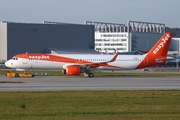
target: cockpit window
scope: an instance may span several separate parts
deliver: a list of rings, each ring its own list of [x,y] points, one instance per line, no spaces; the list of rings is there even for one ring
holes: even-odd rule
[[[12,58],[12,60],[18,60],[18,58]]]

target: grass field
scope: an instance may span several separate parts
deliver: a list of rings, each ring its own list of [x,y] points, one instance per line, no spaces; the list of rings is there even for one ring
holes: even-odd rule
[[[106,120],[176,120],[180,119],[180,90],[160,90],[154,91],[156,90],[148,91],[150,90],[140,91],[141,90],[134,91],[128,90],[130,91],[70,91],[48,92],[0,92],[0,119],[3,120],[64,120],[101,120],[99,119]]]

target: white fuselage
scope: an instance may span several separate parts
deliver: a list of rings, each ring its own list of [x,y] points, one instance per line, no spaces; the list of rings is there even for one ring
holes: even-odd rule
[[[68,58],[74,59],[77,61],[72,63],[70,62],[72,61],[66,62],[60,62],[62,61],[61,58],[58,60],[48,59],[50,60],[32,59],[19,58],[17,59],[11,59],[6,62],[5,65],[11,68],[18,69],[65,69],[66,66],[71,65],[80,65],[85,63],[83,61],[93,62],[92,63],[106,62],[110,60],[115,56],[113,55],[107,55],[93,54],[95,55],[89,54],[54,54],[54,56],[62,56]],[[140,64],[145,57],[147,55],[119,55],[116,59],[115,61],[107,63],[108,64],[107,66],[105,65],[94,68],[97,69],[134,69]],[[148,63],[143,63],[146,64]],[[67,59],[66,61],[68,61]]]

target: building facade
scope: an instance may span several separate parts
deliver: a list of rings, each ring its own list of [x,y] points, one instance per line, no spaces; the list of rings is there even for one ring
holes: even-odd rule
[[[79,48],[90,49],[94,49],[94,26],[92,25],[69,24],[65,23],[50,22],[36,23],[38,24],[32,23],[23,23],[5,22],[1,22],[0,25],[0,61],[4,61],[11,58],[13,56],[17,54],[29,52],[27,53],[46,53],[47,49],[48,48],[52,48],[56,49],[61,48],[72,48],[70,49],[75,48],[81,49]]]
[[[165,24],[157,23],[142,22],[134,21],[129,21],[128,20],[127,25],[123,24],[107,23],[98,22],[86,21],[85,25],[94,25],[95,27],[95,50],[101,53],[112,54],[116,53],[117,52],[127,52],[139,50],[149,50],[165,32]]]

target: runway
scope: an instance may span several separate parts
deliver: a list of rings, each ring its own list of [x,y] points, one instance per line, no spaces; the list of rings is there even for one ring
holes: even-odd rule
[[[123,76],[117,77],[102,77],[86,78],[82,76],[75,77],[69,76],[37,76],[33,78],[22,78],[8,77],[1,75],[0,78],[0,91],[52,91],[73,90],[159,90],[180,89],[180,78],[178,77],[127,77],[121,77]],[[18,82],[16,83],[3,83],[5,82]]]

